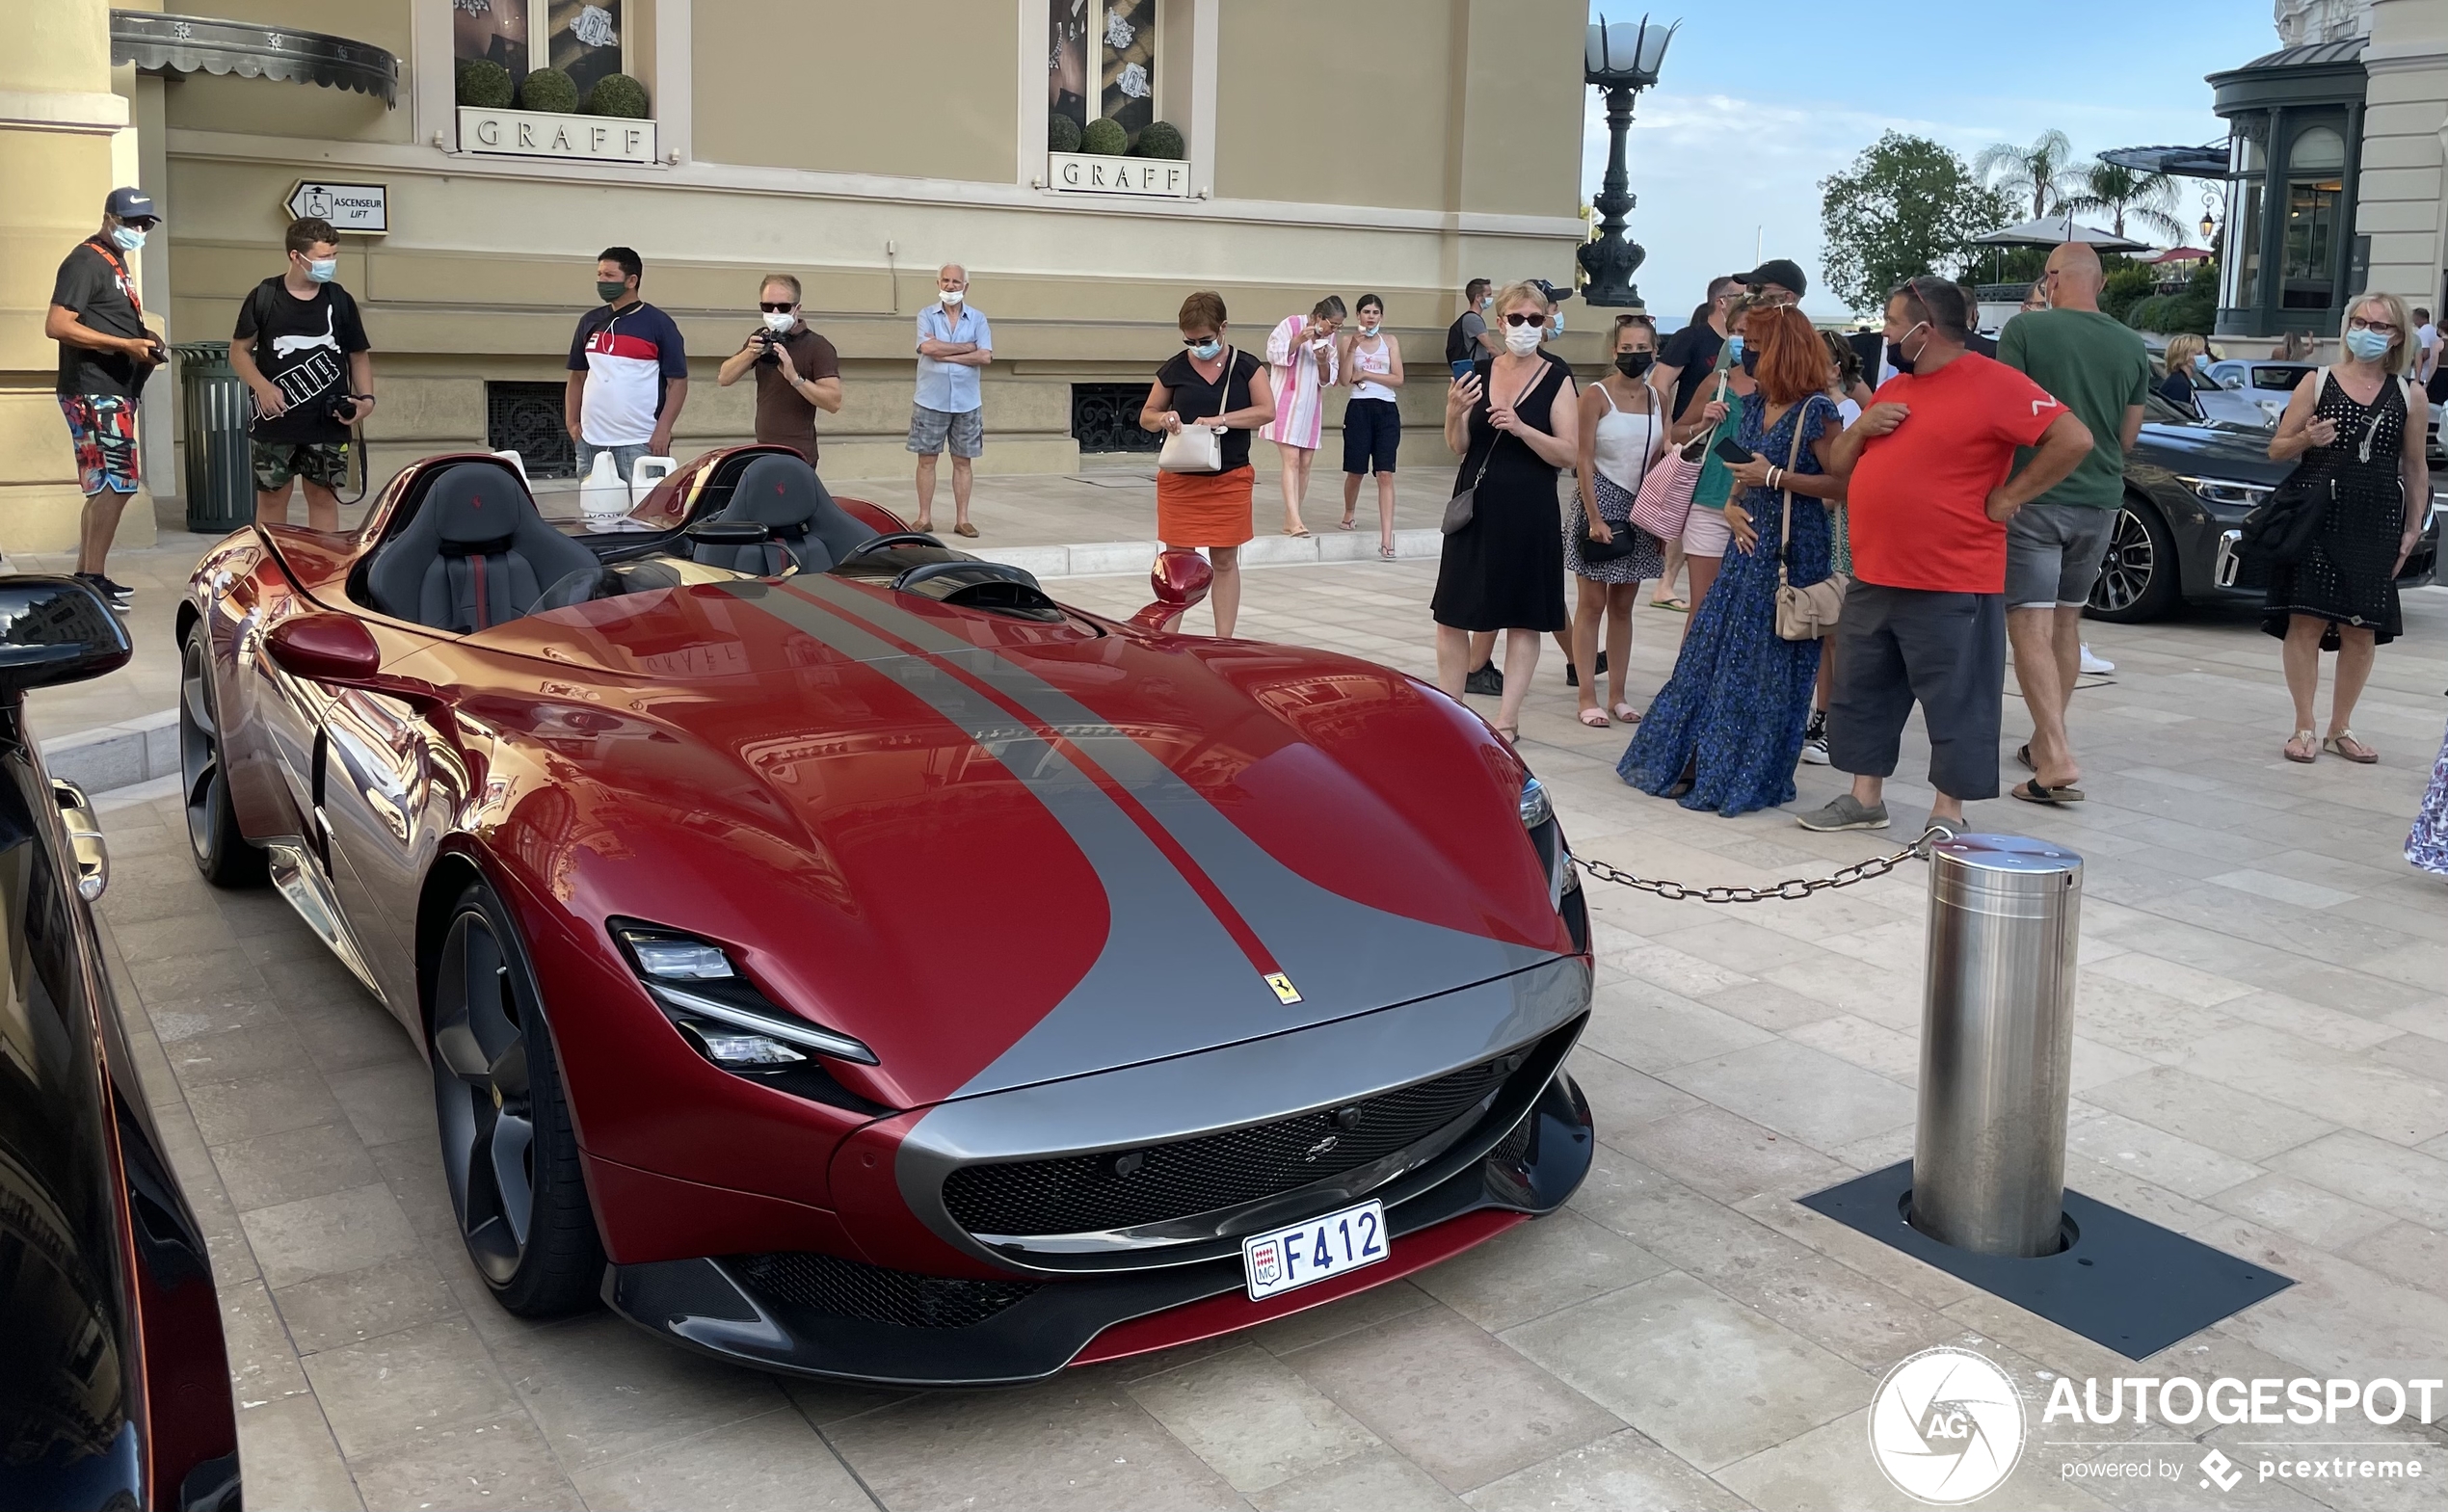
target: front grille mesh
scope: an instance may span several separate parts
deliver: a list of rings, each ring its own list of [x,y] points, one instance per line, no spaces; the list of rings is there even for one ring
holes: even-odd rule
[[[866,1319],[913,1328],[962,1328],[979,1324],[1035,1292],[1037,1284],[1015,1281],[985,1281],[919,1276],[816,1252],[776,1252],[732,1256],[728,1259],[742,1280],[776,1299],[832,1316]]]
[[[1318,1110],[1267,1124],[1131,1152],[963,1167],[948,1177],[943,1192],[947,1209],[968,1231],[982,1234],[1024,1235],[1087,1233],[1168,1221],[1257,1201],[1368,1164],[1416,1143],[1468,1114],[1502,1084],[1521,1061],[1509,1055],[1335,1109]]]

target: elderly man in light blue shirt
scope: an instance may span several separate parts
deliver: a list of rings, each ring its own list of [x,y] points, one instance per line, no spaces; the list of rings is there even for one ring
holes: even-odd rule
[[[972,539],[980,534],[969,517],[974,460],[983,450],[982,404],[979,373],[992,359],[992,334],[987,317],[966,303],[968,275],[962,266],[948,263],[939,270],[939,302],[918,314],[917,390],[907,449],[917,455],[918,531],[930,531],[938,455],[948,445],[952,459],[952,488],[956,512],[955,534]]]

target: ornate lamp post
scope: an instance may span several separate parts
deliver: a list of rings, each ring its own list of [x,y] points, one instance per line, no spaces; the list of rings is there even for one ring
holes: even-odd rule
[[[1626,214],[1636,202],[1630,190],[1626,163],[1626,140],[1637,93],[1656,84],[1669,41],[1680,23],[1655,29],[1646,14],[1638,24],[1595,22],[1587,27],[1585,46],[1585,83],[1606,92],[1608,123],[1610,139],[1610,160],[1601,190],[1592,204],[1603,215],[1597,238],[1580,247],[1577,257],[1587,278],[1583,296],[1593,306],[1639,306],[1641,303],[1631,277],[1645,258],[1645,251],[1626,235]]]

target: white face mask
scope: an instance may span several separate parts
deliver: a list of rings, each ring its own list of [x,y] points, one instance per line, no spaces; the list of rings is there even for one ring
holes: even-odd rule
[[[762,319],[766,329],[777,333],[786,332],[794,323],[795,315],[791,312],[762,312]]]
[[[1518,357],[1530,355],[1537,350],[1545,334],[1544,327],[1534,325],[1507,325],[1503,340],[1508,352]]]
[[[947,306],[958,306],[965,301],[965,290],[955,290],[941,291],[941,303]]]
[[[1381,326],[1375,324],[1361,326],[1359,332],[1361,336],[1369,338],[1376,337]]]

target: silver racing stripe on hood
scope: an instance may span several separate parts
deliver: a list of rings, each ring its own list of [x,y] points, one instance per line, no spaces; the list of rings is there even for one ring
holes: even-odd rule
[[[903,609],[819,574],[789,578],[782,597],[804,594],[866,621],[986,684],[1046,725],[1068,730],[1092,728],[1111,737],[1096,739],[1088,758],[1133,797],[1178,843],[1257,935],[1313,1009],[1305,1021],[1320,1021],[1419,998],[1519,971],[1557,958],[1556,954],[1419,920],[1347,898],[1313,883],[1271,856],[1145,747],[1063,692],[996,651],[957,639]],[[1073,995],[991,1069],[995,1079],[1008,1083],[1038,1079],[1054,1064],[1076,1064],[1081,1036],[1099,1044],[1124,1031],[1131,1015],[1146,1011],[1137,999]],[[993,729],[1010,730],[1011,716],[986,703]]]

